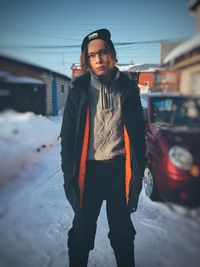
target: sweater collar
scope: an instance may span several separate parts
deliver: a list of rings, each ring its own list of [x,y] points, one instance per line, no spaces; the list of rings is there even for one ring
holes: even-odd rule
[[[116,85],[120,76],[120,72],[118,68],[116,67],[115,66],[112,72],[112,79],[108,82],[103,81],[102,78],[96,75],[92,72],[90,70],[91,78],[91,82],[90,82],[92,87],[96,87],[95,88],[100,90],[102,86],[103,85],[110,89],[116,87]]]

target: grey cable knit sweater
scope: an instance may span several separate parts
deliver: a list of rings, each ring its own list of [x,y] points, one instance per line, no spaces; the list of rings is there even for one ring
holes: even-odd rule
[[[103,83],[97,76],[91,73],[91,79],[89,91],[89,97],[90,119],[90,131],[88,153],[88,159],[97,160],[102,160],[111,159],[116,156],[125,154],[124,144],[123,129],[121,113],[121,106],[120,91],[118,90],[118,86],[119,70],[115,75],[114,79],[108,84]]]

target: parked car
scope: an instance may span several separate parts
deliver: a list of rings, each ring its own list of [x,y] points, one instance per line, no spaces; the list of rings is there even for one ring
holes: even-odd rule
[[[189,204],[195,205],[200,203],[200,98],[187,97],[178,94],[166,93],[149,93],[145,94],[141,94],[141,101],[146,122],[147,163],[144,174],[144,187],[146,195],[153,200],[159,200],[161,197],[170,201],[178,203]]]

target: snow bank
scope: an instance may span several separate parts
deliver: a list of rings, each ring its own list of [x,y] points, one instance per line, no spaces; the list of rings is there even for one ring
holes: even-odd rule
[[[45,117],[40,115],[36,115],[31,112],[23,113],[19,113],[15,111],[11,110],[7,110],[7,111],[0,113],[0,186],[8,181],[14,179],[19,175],[20,171],[37,161],[40,160],[40,152],[44,149],[53,146],[59,142],[60,123],[56,123],[61,121],[61,116],[58,116],[54,122],[53,117],[49,119]]]

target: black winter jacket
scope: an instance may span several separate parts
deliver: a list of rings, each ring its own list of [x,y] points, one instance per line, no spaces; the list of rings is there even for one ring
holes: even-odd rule
[[[61,135],[61,150],[62,168],[64,175],[64,187],[67,198],[75,212],[80,211],[80,192],[78,183],[80,160],[83,141],[84,131],[86,120],[86,114],[88,106],[88,88],[90,85],[90,73],[88,72],[74,81],[72,87],[69,92],[65,108],[60,137]],[[121,90],[122,112],[122,117],[123,123],[126,128],[129,138],[130,143],[131,173],[131,179],[129,191],[128,206],[131,213],[137,209],[138,199],[142,186],[142,181],[145,164],[145,152],[146,148],[145,143],[145,126],[139,94],[139,90],[137,85],[134,81],[129,79],[127,75],[120,71],[119,81]]]

